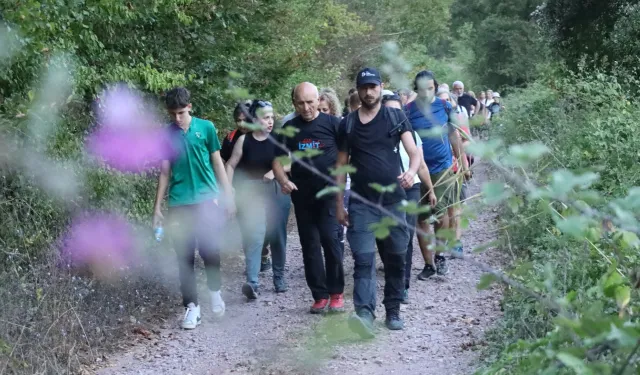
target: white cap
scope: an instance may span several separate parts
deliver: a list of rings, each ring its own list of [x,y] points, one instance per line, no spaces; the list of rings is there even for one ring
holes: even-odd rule
[[[500,94],[498,92],[494,92],[493,94],[493,98],[500,98]]]
[[[383,90],[382,91],[382,96],[390,95],[394,95],[393,91],[385,89]]]

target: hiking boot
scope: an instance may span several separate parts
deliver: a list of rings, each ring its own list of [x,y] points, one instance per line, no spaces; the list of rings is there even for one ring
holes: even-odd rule
[[[245,283],[242,287],[242,294],[249,300],[255,300],[258,298],[258,294],[257,287],[250,283]]]
[[[288,290],[288,286],[283,276],[278,276],[273,279],[276,294],[277,293],[283,293],[287,291]]]
[[[219,318],[223,316],[225,312],[225,304],[222,298],[221,291],[211,291],[210,290],[212,311],[215,317]]]
[[[344,299],[343,294],[333,294],[330,296],[329,311],[331,313],[341,313],[345,311],[344,306]]]
[[[402,330],[404,327],[404,321],[400,317],[400,313],[399,308],[393,308],[386,311],[386,316],[385,323],[386,327],[390,330]]]
[[[185,314],[182,323],[182,328],[190,330],[195,328],[202,323],[201,322],[200,307],[195,305],[194,303],[189,303],[185,309]]]
[[[401,303],[404,304],[409,304],[409,294],[408,289],[404,289],[402,298]]]
[[[436,271],[438,275],[446,275],[448,272],[448,267],[446,263],[446,259],[444,256],[440,255],[436,255],[435,258],[435,265]]]
[[[315,303],[311,306],[310,311],[311,314],[323,314],[326,312],[329,301],[328,299],[320,299],[315,301]]]
[[[423,270],[418,274],[417,278],[420,280],[426,280],[436,274],[436,270],[432,265],[428,264],[426,264]]]
[[[375,337],[374,327],[373,323],[374,319],[372,313],[365,309],[363,309],[358,312],[354,312],[348,319],[348,325],[351,330],[359,335],[362,339],[370,339]]]
[[[262,256],[261,261],[260,273],[261,272],[265,272],[271,269],[272,265],[271,259],[268,255],[266,256]]]
[[[460,244],[452,248],[451,253],[451,259],[458,259],[463,258],[463,248],[462,244]]]

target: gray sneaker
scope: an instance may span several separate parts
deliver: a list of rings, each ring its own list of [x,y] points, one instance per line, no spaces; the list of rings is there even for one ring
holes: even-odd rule
[[[362,339],[370,339],[375,337],[374,327],[373,324],[374,318],[372,314],[367,310],[362,310],[351,315],[348,320],[348,325],[351,330],[359,335]]]
[[[275,291],[277,293],[283,293],[287,291],[288,290],[288,286],[283,276],[275,276],[273,279]]]
[[[426,264],[423,270],[418,274],[417,278],[420,280],[426,280],[436,274],[436,270],[432,265],[428,264]]]
[[[438,275],[446,275],[448,272],[448,268],[447,264],[446,259],[445,257],[441,255],[437,255],[436,257],[435,255],[435,265],[436,271]]]
[[[409,291],[408,289],[404,289],[402,298],[401,303],[402,304],[409,304]]]
[[[404,327],[404,321],[400,317],[400,313],[399,308],[395,308],[387,310],[386,315],[385,323],[386,327],[390,330],[402,330]]]
[[[272,263],[271,259],[269,255],[265,256],[262,256],[261,261],[260,273],[261,272],[265,272],[269,271],[272,267]]]

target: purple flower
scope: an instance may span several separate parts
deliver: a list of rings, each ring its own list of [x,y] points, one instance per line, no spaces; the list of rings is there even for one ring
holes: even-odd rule
[[[123,172],[141,172],[149,169],[158,166],[160,161],[170,159],[174,154],[171,145],[168,129],[160,126],[161,122],[157,119],[152,108],[145,104],[141,96],[124,86],[118,86],[105,92],[97,106],[98,116],[98,127],[89,137],[87,141],[87,150],[94,156],[107,165]]]
[[[118,269],[134,263],[136,259],[133,229],[125,219],[116,215],[103,213],[91,214],[86,213],[78,216],[73,220],[66,234],[63,239],[61,252],[65,260],[76,266],[88,266],[99,274],[108,274]]]

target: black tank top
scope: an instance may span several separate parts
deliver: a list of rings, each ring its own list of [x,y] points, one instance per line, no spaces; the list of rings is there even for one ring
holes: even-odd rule
[[[256,140],[251,133],[247,133],[243,145],[243,154],[237,168],[244,178],[255,180],[262,180],[264,175],[272,169],[272,163],[275,158],[275,144],[268,139],[261,141]]]

